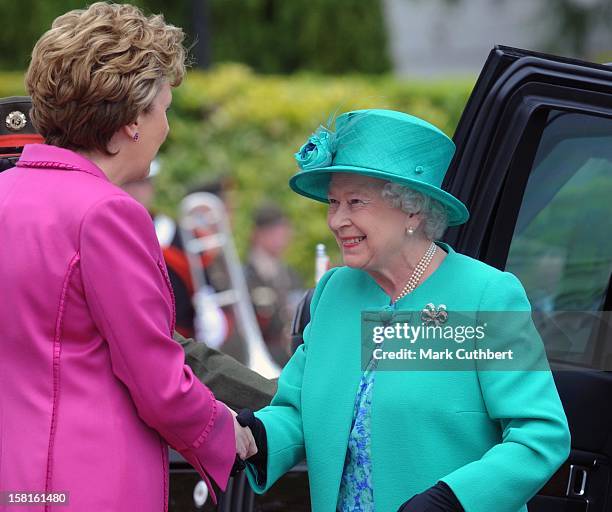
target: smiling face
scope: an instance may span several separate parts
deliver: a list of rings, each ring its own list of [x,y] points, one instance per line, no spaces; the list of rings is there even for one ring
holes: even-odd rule
[[[329,202],[327,219],[328,225],[340,247],[345,265],[354,268],[359,268],[370,273],[381,273],[393,272],[395,267],[402,264],[402,252],[404,248],[406,228],[410,225],[409,216],[400,209],[392,206],[383,199],[381,192],[385,182],[374,178],[346,173],[334,173],[331,180],[328,191]]]

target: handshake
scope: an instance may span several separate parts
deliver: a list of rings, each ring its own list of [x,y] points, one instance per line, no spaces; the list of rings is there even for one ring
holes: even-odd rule
[[[267,460],[267,442],[265,429],[262,422],[256,418],[250,409],[243,409],[237,414],[232,410],[228,408],[232,414],[234,421],[234,427],[236,446],[236,460],[230,474],[234,475],[245,469],[246,465],[244,461],[253,457],[252,462],[259,466],[263,465],[264,470]]]

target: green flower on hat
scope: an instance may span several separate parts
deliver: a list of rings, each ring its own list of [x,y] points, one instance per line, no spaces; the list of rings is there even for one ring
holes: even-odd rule
[[[334,133],[324,127],[320,127],[308,140],[294,156],[301,170],[310,170],[329,166],[332,162],[336,149],[336,138]]]

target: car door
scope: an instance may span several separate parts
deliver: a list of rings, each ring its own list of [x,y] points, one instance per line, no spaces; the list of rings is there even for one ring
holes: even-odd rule
[[[458,251],[515,274],[522,281],[533,308],[533,317],[542,335],[572,433],[572,449],[569,459],[529,504],[530,512],[599,511],[612,510],[611,469],[612,447],[612,332],[610,328],[612,252],[612,67],[499,46],[493,49],[480,75],[454,135],[457,151],[443,187],[466,203],[472,215],[468,224],[448,231],[445,240]]]

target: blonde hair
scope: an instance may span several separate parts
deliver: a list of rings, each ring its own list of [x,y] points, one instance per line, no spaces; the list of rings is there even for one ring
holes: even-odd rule
[[[171,86],[179,86],[185,74],[185,50],[183,46],[184,34],[180,28],[167,24],[162,15],[145,16],[136,6],[96,2],[86,9],[71,11],[55,19],[50,30],[40,38],[33,49],[31,62],[26,75],[26,87],[32,99],[32,122],[47,143],[70,149],[98,150],[110,155],[107,146],[114,133],[123,126],[135,121],[139,114],[148,110],[163,81],[168,81]]]

